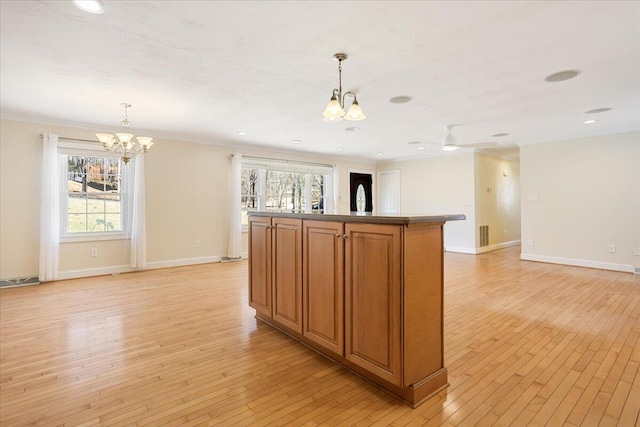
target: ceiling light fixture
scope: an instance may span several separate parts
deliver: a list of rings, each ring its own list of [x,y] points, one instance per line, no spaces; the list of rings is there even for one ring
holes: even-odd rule
[[[561,71],[550,75],[545,78],[545,81],[550,82],[559,82],[568,80],[573,78],[580,74],[580,71],[574,70],[564,70],[566,71]]]
[[[584,112],[587,114],[601,113],[610,111],[613,108],[605,107],[603,108],[599,108],[591,110]]]
[[[424,146],[420,146],[416,148],[419,150],[423,150],[426,148]]]
[[[292,140],[293,143],[295,144],[299,144],[303,141],[297,139],[296,140]]]
[[[125,110],[125,114],[121,124],[123,132],[116,133],[117,141],[113,134],[106,134],[100,133],[95,135],[102,144],[105,150],[116,153],[122,151],[122,160],[126,165],[130,159],[141,153],[147,153],[148,149],[154,144],[152,138],[140,136],[136,137],[130,133],[130,124],[127,113],[127,109],[132,106],[127,103],[121,103]]]
[[[412,98],[409,96],[394,96],[396,97],[392,97],[389,101],[390,103],[399,104],[405,103],[409,102]]]
[[[452,151],[457,150],[458,147],[456,138],[452,135],[451,130],[453,126],[452,125],[451,125],[444,126],[448,133],[447,134],[443,140],[442,145],[442,150],[447,151]]]
[[[348,58],[348,55],[344,53],[336,53],[333,57],[339,64],[338,68],[339,72],[339,85],[338,89],[334,89],[330,100],[323,113],[325,120],[331,122],[339,122],[343,118],[347,120],[354,121],[364,120],[366,117],[358,103],[356,93],[349,91],[343,94],[342,91],[341,75],[342,69],[342,62]],[[344,106],[344,102],[347,95],[353,96],[353,100],[349,109],[345,115]]]
[[[597,122],[597,120],[593,119],[589,119],[591,120],[587,120],[582,123],[586,124],[592,124]]]
[[[104,12],[104,5],[102,1],[98,0],[72,0],[72,3],[78,8],[86,12],[96,14],[100,14]]]

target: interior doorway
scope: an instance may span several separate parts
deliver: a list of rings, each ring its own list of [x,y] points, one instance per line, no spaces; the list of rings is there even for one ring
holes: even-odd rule
[[[358,173],[350,172],[350,211],[355,212],[373,212],[372,186],[372,174],[364,173]]]

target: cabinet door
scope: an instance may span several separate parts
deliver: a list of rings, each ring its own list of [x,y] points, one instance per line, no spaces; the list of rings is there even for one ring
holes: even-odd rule
[[[249,305],[261,314],[270,317],[272,316],[272,306],[271,302],[272,294],[271,277],[272,273],[271,256],[272,245],[271,238],[271,219],[262,217],[249,217],[249,297]]]
[[[302,220],[286,218],[273,218],[272,223],[274,232],[273,237],[273,319],[285,326],[297,332],[302,334]]]
[[[401,330],[401,227],[392,225],[356,224],[346,224],[345,229],[347,237],[345,251],[345,336],[345,357],[352,362],[385,380],[402,387]]]
[[[304,243],[303,258],[303,279],[304,335],[313,342],[344,357],[344,238],[344,224],[339,222],[317,221],[304,221],[303,226]]]

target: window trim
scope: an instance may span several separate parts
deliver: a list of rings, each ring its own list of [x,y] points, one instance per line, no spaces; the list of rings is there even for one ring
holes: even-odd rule
[[[119,240],[126,240],[132,237],[130,231],[131,227],[129,213],[130,202],[129,187],[129,174],[126,166],[121,166],[121,185],[120,189],[121,205],[121,219],[123,226],[123,230],[113,231],[106,231],[71,233],[67,232],[68,220],[68,199],[69,195],[67,183],[68,175],[68,156],[79,156],[99,158],[116,158],[121,161],[120,156],[102,149],[98,144],[76,142],[60,139],[58,143],[58,151],[60,170],[59,172],[61,181],[60,190],[60,243],[70,243],[94,241]]]

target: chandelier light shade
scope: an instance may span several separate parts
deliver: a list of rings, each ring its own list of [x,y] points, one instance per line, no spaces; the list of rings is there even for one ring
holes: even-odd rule
[[[333,57],[339,64],[338,68],[339,72],[339,86],[337,89],[333,89],[332,96],[323,113],[324,118],[323,121],[334,122],[340,122],[343,118],[346,120],[355,121],[364,120],[366,117],[358,103],[356,93],[349,91],[343,94],[341,80],[342,62],[348,58],[348,55],[344,53],[336,53]],[[344,109],[346,95],[352,96],[353,100],[350,107],[346,113]]]
[[[148,149],[154,144],[151,137],[138,136],[137,137],[130,133],[130,123],[128,116],[127,110],[132,105],[127,103],[121,103],[125,111],[121,125],[124,132],[116,133],[115,138],[113,134],[99,133],[95,135],[106,151],[117,153],[121,153],[123,162],[127,164],[129,160],[142,153],[147,153]]]

